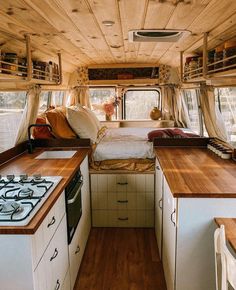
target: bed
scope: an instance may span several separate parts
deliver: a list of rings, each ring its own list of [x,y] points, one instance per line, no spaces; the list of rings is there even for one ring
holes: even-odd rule
[[[154,166],[155,157],[153,149],[153,143],[148,141],[147,134],[154,129],[152,128],[132,128],[110,128],[106,130],[106,134],[102,139],[95,147],[93,151],[93,155],[90,164],[90,168],[96,170],[117,170],[140,171],[153,171],[155,167]]]

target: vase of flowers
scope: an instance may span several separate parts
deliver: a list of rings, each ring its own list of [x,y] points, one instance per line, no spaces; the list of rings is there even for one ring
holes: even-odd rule
[[[108,102],[103,104],[103,109],[105,113],[106,121],[111,121],[112,115],[114,114],[115,110],[113,102],[109,103]]]

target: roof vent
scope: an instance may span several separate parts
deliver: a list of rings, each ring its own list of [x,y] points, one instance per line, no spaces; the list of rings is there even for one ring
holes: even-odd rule
[[[176,42],[181,38],[190,34],[190,31],[184,30],[132,30],[130,31],[129,32],[129,41],[132,42]]]

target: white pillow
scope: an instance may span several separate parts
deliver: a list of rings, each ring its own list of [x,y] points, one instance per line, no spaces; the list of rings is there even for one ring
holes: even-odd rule
[[[71,108],[67,108],[67,119],[71,127],[77,135],[81,138],[89,138],[94,143],[96,142],[98,130],[96,126],[92,120],[89,116],[85,111],[72,109]]]
[[[96,125],[99,131],[102,127],[102,126],[100,122],[94,112],[88,108],[87,107],[83,106],[83,108],[89,115],[93,120]]]

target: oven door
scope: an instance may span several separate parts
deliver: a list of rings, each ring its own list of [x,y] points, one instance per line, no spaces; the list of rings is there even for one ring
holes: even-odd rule
[[[82,207],[81,194],[81,190],[83,183],[81,179],[66,197],[67,215],[67,219],[68,239],[68,244],[70,244],[78,224],[81,216],[82,214]]]

